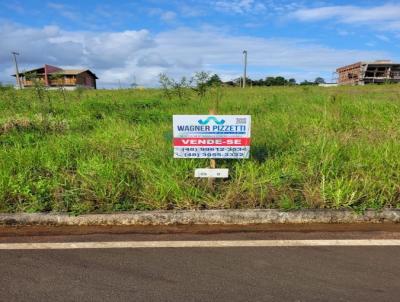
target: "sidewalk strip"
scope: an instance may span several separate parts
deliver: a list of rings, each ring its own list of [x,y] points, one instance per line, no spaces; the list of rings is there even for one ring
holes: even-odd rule
[[[357,239],[355,240],[226,240],[204,241],[130,241],[108,242],[76,242],[48,243],[4,243],[0,244],[0,250],[21,250],[76,249],[108,249],[131,248],[207,248],[230,247],[298,247],[336,246],[400,246],[400,240],[394,239]]]

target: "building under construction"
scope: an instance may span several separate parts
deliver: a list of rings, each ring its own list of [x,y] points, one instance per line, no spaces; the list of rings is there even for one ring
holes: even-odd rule
[[[389,60],[377,60],[379,61],[367,62],[360,62],[342,67],[338,68],[336,71],[338,75],[338,85],[362,85],[374,83],[400,83],[400,63],[394,63]]]

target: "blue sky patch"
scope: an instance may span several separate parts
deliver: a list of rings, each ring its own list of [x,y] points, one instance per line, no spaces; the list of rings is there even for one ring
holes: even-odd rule
[[[20,70],[41,66],[46,63],[67,68],[88,67],[99,76],[99,87],[129,86],[133,82],[145,86],[156,86],[158,73],[166,73],[174,77],[189,76],[201,70],[217,73],[225,80],[235,79],[242,74],[242,50],[248,50],[248,75],[254,79],[280,75],[299,80],[313,80],[320,75],[330,82],[335,69],[342,65],[364,60],[389,59],[399,62],[400,14],[400,4],[395,1],[352,1],[350,6],[348,1],[280,1],[270,0],[138,1],[56,1],[12,0],[0,2],[0,54],[1,82],[12,82],[13,65],[11,51],[19,51]]]

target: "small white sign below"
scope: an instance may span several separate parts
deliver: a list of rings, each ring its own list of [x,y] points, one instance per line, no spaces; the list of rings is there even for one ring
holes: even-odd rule
[[[195,169],[195,177],[202,178],[228,178],[229,169],[216,169],[206,168],[203,168],[199,169]]]

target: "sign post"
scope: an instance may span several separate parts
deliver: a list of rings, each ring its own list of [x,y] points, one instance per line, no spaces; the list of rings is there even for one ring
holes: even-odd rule
[[[214,192],[214,178],[212,177],[208,177],[208,186],[212,192],[213,190]],[[216,160],[214,159],[210,159],[210,167],[211,169],[215,169],[216,167]],[[209,112],[210,115],[215,115],[216,113],[214,109],[210,109]]]

